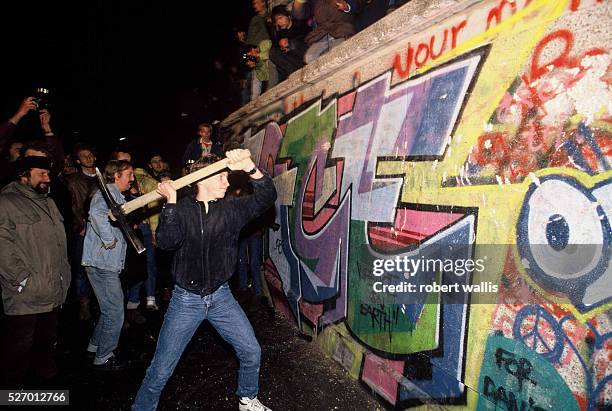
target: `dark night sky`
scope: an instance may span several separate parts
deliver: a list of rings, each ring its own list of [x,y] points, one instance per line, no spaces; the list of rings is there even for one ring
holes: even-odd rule
[[[13,1],[10,7],[3,5],[2,41],[3,48],[0,113],[5,119],[14,112],[22,98],[41,86],[51,89],[55,128],[63,134],[68,145],[75,140],[87,140],[106,150],[120,137],[127,136],[134,143],[159,143],[174,135],[173,141],[186,141],[190,136],[186,123],[202,120],[214,120],[202,112],[197,120],[194,116],[181,120],[180,114],[184,107],[185,94],[197,87],[204,90],[214,78],[211,72],[212,62],[217,57],[229,57],[232,46],[232,27],[246,24],[252,12],[250,1],[155,2],[138,0],[110,1],[95,1],[65,2]]]

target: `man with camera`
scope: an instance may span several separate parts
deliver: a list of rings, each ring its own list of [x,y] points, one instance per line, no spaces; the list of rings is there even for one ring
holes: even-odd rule
[[[266,0],[252,0],[252,7],[256,14],[250,20],[245,42],[250,48],[243,53],[243,58],[247,67],[252,70],[249,74],[250,86],[250,100],[255,100],[264,90],[264,83],[266,83],[266,89],[269,89],[278,83],[278,77],[276,68],[269,58],[269,51],[272,44],[269,33],[268,25],[267,4]]]
[[[31,96],[24,99],[15,113],[4,123],[0,124],[0,150],[3,154],[0,166],[0,186],[3,186],[11,181],[14,173],[14,162],[19,158],[23,140],[16,140],[12,138],[14,135],[20,122],[32,111],[37,112],[44,137],[47,143],[53,147],[55,161],[63,155],[61,143],[52,130],[50,126],[50,115],[47,100],[37,94],[37,96]]]

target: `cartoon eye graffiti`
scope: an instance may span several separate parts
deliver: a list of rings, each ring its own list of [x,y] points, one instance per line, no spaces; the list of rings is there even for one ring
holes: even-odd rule
[[[517,243],[523,266],[529,275],[540,285],[550,291],[566,294],[579,310],[586,311],[609,301],[612,295],[612,270],[610,266],[611,240],[612,235],[609,218],[612,214],[612,184],[608,181],[590,190],[571,178],[563,176],[547,176],[540,179],[540,185],[532,184],[527,193],[520,214],[517,227]]]

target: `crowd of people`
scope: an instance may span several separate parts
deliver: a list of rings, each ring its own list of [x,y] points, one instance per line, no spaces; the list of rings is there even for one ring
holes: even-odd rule
[[[100,162],[95,147],[85,143],[75,143],[67,154],[62,139],[52,128],[51,114],[36,97],[27,97],[16,112],[0,126],[0,286],[2,293],[0,348],[0,379],[2,388],[16,389],[43,385],[58,375],[54,352],[66,304],[72,300],[80,322],[93,325],[93,331],[83,352],[94,371],[119,371],[127,366],[117,353],[120,335],[129,328],[146,322],[145,311],[159,311],[164,320],[155,355],[133,405],[133,410],[155,410],[161,392],[189,340],[202,321],[207,319],[235,349],[240,362],[238,390],[239,408],[243,410],[267,410],[257,399],[260,350],[249,321],[229,290],[228,280],[240,271],[242,295],[252,299],[262,294],[260,273],[263,214],[272,210],[276,194],[271,178],[256,167],[247,150],[229,150],[213,138],[213,125],[200,123],[182,157],[182,168],[174,174],[162,153],[151,152],[143,168],[133,163],[134,153],[121,145],[111,152],[106,163]],[[125,230],[109,216],[110,203],[123,204],[153,190],[163,197],[127,215],[127,227],[143,244],[146,251],[139,255],[130,245]],[[177,177],[193,172],[217,161],[223,157],[229,158],[228,169],[177,191],[171,182]],[[25,116],[39,119],[40,135],[25,139],[18,137],[19,124]],[[250,266],[253,279],[252,297],[246,280]]]
[[[224,46],[202,68],[202,76],[185,88],[179,97],[182,117],[187,122],[201,112],[208,112],[211,119],[222,119],[261,94],[289,77],[293,73],[347,39],[362,30],[409,0],[252,0],[252,15],[244,15],[242,10],[237,11],[227,33],[220,33],[220,41]]]
[[[287,79],[289,75],[338,45],[356,33],[366,28],[407,1],[406,0],[251,0],[254,13],[245,27],[235,26],[234,34],[237,46],[235,52],[240,56],[225,63],[229,68],[231,84],[239,83],[239,87],[226,87],[225,92],[230,89],[240,93],[240,106],[257,98],[262,92]],[[215,65],[220,67],[224,64],[216,60]]]
[[[135,153],[126,146],[118,145],[103,162],[94,146],[86,142],[67,143],[53,130],[50,111],[38,95],[25,98],[13,115],[0,125],[0,285],[2,293],[0,348],[0,378],[3,388],[13,389],[43,385],[58,375],[54,352],[67,301],[71,301],[80,322],[92,324],[93,333],[83,351],[95,371],[116,371],[126,367],[117,353],[121,333],[147,321],[144,311],[156,311],[165,315],[156,351],[133,405],[134,410],[155,410],[161,392],[192,335],[206,318],[235,349],[240,362],[238,392],[240,410],[268,410],[257,399],[260,349],[248,319],[228,289],[228,280],[236,273],[237,293],[255,300],[262,296],[262,235],[266,228],[274,228],[273,204],[276,194],[270,177],[260,171],[243,150],[230,150],[213,136],[214,127],[207,123],[199,124],[185,150],[178,169],[172,170],[164,152]],[[252,0],[254,14],[246,30],[236,29],[236,43],[241,52],[229,71],[238,87],[219,86],[209,103],[228,101],[237,93],[243,105],[397,7],[403,1],[383,0],[296,0],[292,2]],[[155,190],[163,197],[129,215],[129,228],[147,250],[140,255],[129,245],[125,230],[109,218],[109,201],[122,204]],[[177,192],[171,180],[202,168],[227,155],[232,172],[222,172]],[[18,132],[24,118],[36,118],[38,133],[23,139]],[[225,71],[219,59],[214,64],[219,75]],[[218,104],[226,115],[235,108]],[[141,165],[133,160],[145,157]]]

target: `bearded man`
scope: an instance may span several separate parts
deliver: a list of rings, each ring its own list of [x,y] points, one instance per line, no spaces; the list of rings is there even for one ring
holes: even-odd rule
[[[51,380],[58,372],[53,359],[53,347],[56,340],[60,308],[65,301],[71,277],[67,254],[67,242],[61,215],[55,203],[49,196],[51,160],[44,156],[25,156],[16,161],[17,179],[0,191],[0,278],[3,305],[6,315],[0,335],[1,342],[0,353],[0,375],[3,381],[0,385],[6,388],[15,389],[24,387],[26,373],[31,368],[39,381]]]

